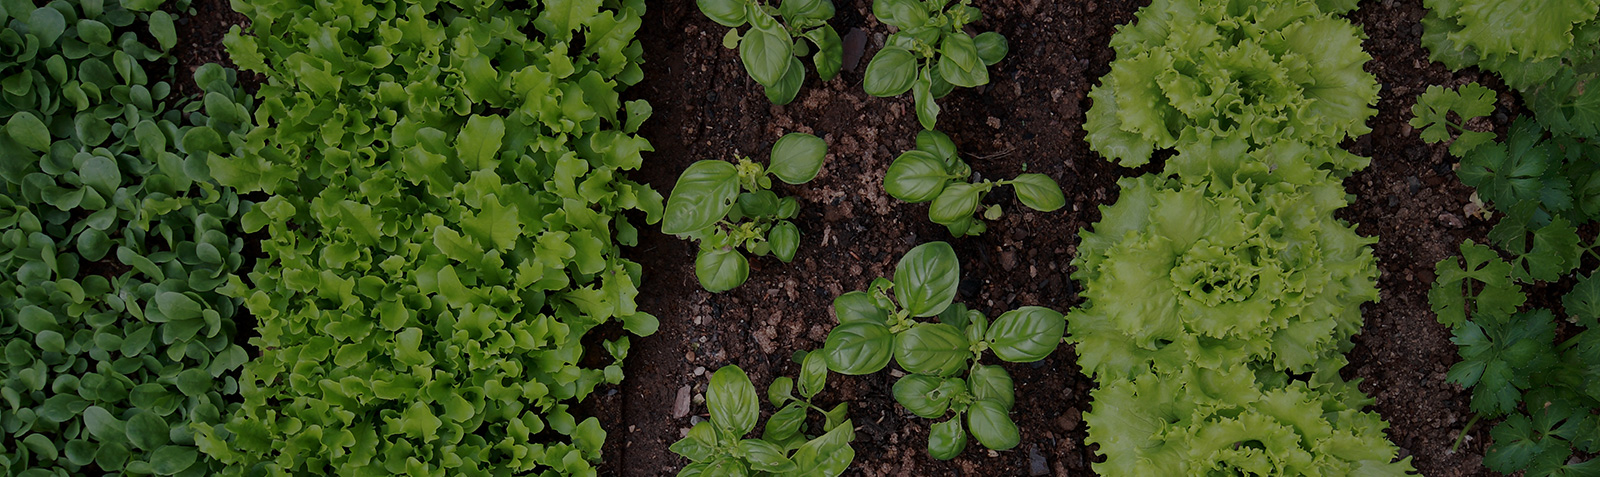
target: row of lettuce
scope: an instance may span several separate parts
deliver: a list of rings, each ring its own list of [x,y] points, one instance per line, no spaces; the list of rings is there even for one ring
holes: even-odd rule
[[[1406,475],[1412,466],[1383,435],[1388,423],[1363,409],[1372,401],[1338,373],[1361,325],[1361,304],[1377,299],[1377,267],[1367,239],[1333,214],[1349,202],[1341,181],[1370,162],[1338,148],[1340,141],[1367,133],[1379,89],[1374,77],[1362,69],[1370,58],[1361,48],[1362,30],[1337,16],[1354,8],[1355,1],[1327,0],[1244,1],[1156,0],[1111,39],[1117,58],[1091,95],[1095,103],[1087,116],[1088,141],[1099,153],[1130,168],[1146,164],[1157,149],[1176,149],[1159,172],[1122,180],[1120,197],[1082,237],[1074,263],[1086,302],[1067,317],[1082,369],[1100,382],[1086,420],[1089,443],[1097,444],[1106,461],[1093,465],[1103,475]]]
[[[174,16],[187,2],[59,0],[46,4],[0,1],[0,68],[7,72],[0,100],[0,243],[1,338],[6,342],[0,387],[1,471],[9,475],[433,475],[592,474],[606,436],[595,418],[580,419],[570,409],[602,383],[620,382],[630,338],[590,332],[609,323],[639,336],[653,333],[657,320],[634,306],[641,269],[618,252],[638,239],[637,223],[660,220],[662,196],[624,177],[652,146],[635,132],[651,111],[643,101],[622,102],[618,91],[641,80],[641,47],[634,38],[646,6],[642,0],[543,3],[518,7],[496,2],[234,2],[251,23],[224,41],[236,64],[265,78],[254,99],[238,88],[233,71],[206,64],[192,74],[203,95],[176,95]],[[242,233],[263,234],[259,253],[247,252]],[[257,322],[248,341],[234,323]]]
[[[1600,474],[1600,426],[1600,282],[1593,267],[1597,244],[1584,244],[1578,230],[1600,219],[1600,82],[1600,0],[1567,0],[1547,2],[1466,0],[1429,2],[1430,11],[1424,22],[1423,42],[1433,58],[1456,70],[1475,66],[1500,76],[1533,114],[1516,119],[1498,142],[1494,132],[1470,129],[1467,122],[1496,111],[1497,94],[1481,85],[1469,84],[1453,89],[1434,87],[1419,97],[1412,123],[1429,142],[1451,142],[1450,153],[1461,158],[1457,172],[1463,183],[1474,188],[1481,216],[1497,220],[1487,237],[1494,248],[1469,241],[1461,245],[1461,255],[1440,261],[1430,299],[1439,321],[1451,328],[1462,359],[1447,372],[1447,380],[1471,388],[1474,417],[1459,433],[1463,438],[1480,419],[1501,419],[1492,427],[1484,464],[1494,471],[1532,476]],[[1530,302],[1524,286],[1561,296],[1560,304]]]

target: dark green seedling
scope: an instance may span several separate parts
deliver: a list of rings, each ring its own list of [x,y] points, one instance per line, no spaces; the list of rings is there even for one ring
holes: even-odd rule
[[[874,0],[873,13],[881,21],[898,29],[869,63],[864,78],[865,91],[874,96],[883,97],[897,96],[912,90],[919,121],[925,129],[934,130],[940,109],[935,100],[948,94],[956,87],[975,87],[989,83],[988,67],[1002,60],[1008,52],[1007,39],[994,31],[971,36],[965,30],[966,26],[981,19],[982,13],[970,4],[970,0],[961,0],[953,4],[947,0]]]
[[[897,157],[890,166],[884,180],[885,190],[895,198],[912,203],[931,202],[928,215],[932,221],[946,226],[953,236],[979,235],[986,230],[986,225],[975,216],[981,211],[983,219],[994,220],[1002,215],[998,205],[982,206],[982,198],[997,186],[1008,185],[1014,187],[1018,198],[1025,206],[1043,212],[1055,211],[1065,205],[1064,195],[1058,184],[1046,175],[1034,173],[1022,174],[1011,180],[968,182],[972,170],[958,155],[954,145],[947,135],[937,131],[922,131],[917,135],[916,148]]]
[[[791,395],[796,389],[794,380],[784,377],[778,378],[768,390],[769,401],[782,408],[768,419],[760,439],[747,439],[743,437],[754,430],[759,413],[759,402],[753,385],[744,371],[736,366],[725,366],[712,374],[706,401],[711,420],[700,422],[691,428],[687,436],[670,446],[670,450],[693,461],[679,472],[677,476],[811,476],[834,477],[840,475],[853,460],[855,453],[850,444],[854,439],[853,427],[845,415],[846,406],[842,403],[832,411],[822,411],[808,401],[825,386],[827,367],[819,352],[802,357],[802,371],[798,389],[804,399]],[[807,408],[823,413],[825,421],[822,435],[808,438],[804,432]]]
[[[737,287],[748,279],[749,267],[746,258],[735,249],[741,246],[759,257],[771,253],[785,263],[794,259],[800,236],[798,229],[790,220],[798,214],[798,201],[791,197],[780,198],[771,190],[772,182],[768,174],[788,184],[803,184],[815,178],[823,164],[827,148],[823,140],[815,136],[802,133],[791,133],[779,139],[773,146],[770,165],[766,167],[742,157],[737,164],[714,160],[702,160],[691,165],[679,178],[667,202],[662,232],[696,240],[702,244],[696,260],[695,272],[702,286],[708,291],[721,292]]]
[[[981,444],[996,451],[1013,448],[1021,441],[1016,424],[1008,417],[1014,403],[1012,379],[1002,368],[978,363],[985,350],[1007,362],[1034,362],[1052,354],[1062,339],[1066,322],[1060,313],[1046,308],[1029,306],[1006,312],[992,322],[981,313],[953,303],[959,281],[959,267],[953,249],[943,241],[913,247],[897,265],[894,280],[876,279],[866,291],[853,291],[840,296],[833,303],[841,324],[831,331],[823,348],[829,368],[842,374],[859,375],[881,371],[892,360],[909,374],[894,384],[895,399],[914,414],[931,419],[951,417],[932,426],[928,450],[931,456],[943,460],[953,458],[966,448],[968,432]],[[923,317],[938,317],[938,322],[920,322]]]
[[[836,12],[831,0],[784,0],[775,8],[763,0],[696,0],[700,10],[713,21],[732,28],[724,37],[723,46],[739,50],[742,62],[749,75],[764,87],[767,98],[775,104],[787,104],[795,98],[804,81],[805,67],[801,58],[811,53],[811,44],[817,49],[812,58],[819,76],[825,82],[837,76],[842,64],[842,43],[839,35],[827,22]],[[752,28],[741,34],[738,28],[747,24]]]

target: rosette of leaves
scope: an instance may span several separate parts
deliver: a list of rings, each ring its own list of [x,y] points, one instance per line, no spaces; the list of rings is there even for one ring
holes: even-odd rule
[[[1398,450],[1385,436],[1386,423],[1376,413],[1360,411],[1372,403],[1355,385],[1338,379],[1336,366],[1321,370],[1306,381],[1292,380],[1278,372],[1257,373],[1245,365],[1219,369],[1187,367],[1176,373],[1145,374],[1129,379],[1103,381],[1093,393],[1093,410],[1082,415],[1088,428],[1085,444],[1097,444],[1106,461],[1093,464],[1096,474],[1113,476],[1172,475],[1406,475],[1412,472],[1410,457],[1395,460]]]
[[[1549,81],[1562,73],[1573,74],[1573,67],[1593,63],[1597,54],[1595,45],[1600,42],[1600,1],[1592,0],[1428,0],[1423,3],[1429,10],[1422,22],[1424,27],[1422,43],[1431,53],[1430,59],[1443,63],[1455,71],[1475,65],[1500,74],[1511,88],[1527,91]]]
[[[1027,207],[1043,212],[1056,211],[1065,205],[1065,198],[1058,184],[1046,175],[1034,173],[1024,173],[1011,180],[969,182],[973,170],[958,156],[954,143],[942,132],[925,130],[918,133],[915,149],[903,153],[892,162],[884,178],[884,188],[893,197],[911,203],[932,202],[929,208],[929,219],[947,227],[952,236],[980,235],[987,227],[977,216],[990,220],[998,219],[1002,212],[998,205],[982,206],[982,199],[997,186],[1008,185],[1014,187],[1018,199]]]
[[[971,5],[971,0],[963,0],[953,3],[946,0],[873,0],[873,14],[878,20],[898,29],[869,62],[864,78],[865,92],[876,97],[893,97],[912,91],[918,120],[925,130],[934,130],[940,109],[936,100],[947,95],[957,87],[976,87],[988,84],[990,78],[988,68],[1002,60],[1009,51],[1007,40],[996,32],[986,32],[973,36],[966,32],[967,26],[982,20],[982,12]]]
[[[703,160],[690,165],[678,179],[668,199],[662,232],[698,241],[700,245],[695,264],[695,273],[702,287],[714,293],[730,290],[744,283],[750,274],[748,260],[736,249],[741,247],[759,257],[771,253],[784,263],[792,261],[799,247],[800,231],[790,220],[798,214],[799,202],[792,197],[780,197],[771,190],[773,176],[788,184],[805,184],[817,176],[825,159],[827,147],[822,139],[806,133],[789,133],[773,144],[769,166],[765,167],[744,157],[736,164],[723,161]]]
[[[1192,140],[1200,132],[1245,138],[1258,147],[1286,138],[1318,147],[1335,147],[1345,139],[1370,132],[1364,121],[1375,115],[1379,88],[1374,76],[1362,69],[1370,56],[1361,49],[1362,30],[1333,14],[1353,8],[1354,1],[1324,6],[1310,0],[1271,2],[1205,2],[1198,0],[1158,0],[1138,11],[1136,22],[1120,28],[1111,43],[1117,55],[1110,72],[1089,93],[1094,102],[1085,122],[1088,143],[1099,153],[1130,168],[1145,164],[1156,148],[1171,148]]]
[[[241,407],[222,425],[196,426],[193,440],[203,452],[229,465],[215,475],[592,475],[607,432],[572,407],[603,384],[620,382],[630,336],[591,337],[590,330],[617,323],[632,335],[649,335],[658,321],[635,306],[642,269],[621,256],[621,247],[637,243],[637,222],[655,223],[663,212],[661,195],[624,177],[652,146],[636,132],[651,110],[643,101],[622,102],[619,90],[642,79],[636,34],[644,1],[492,3],[458,1],[393,5],[329,3],[293,5],[263,0],[235,4],[250,20],[251,36],[236,29],[223,40],[237,64],[265,76],[256,127],[244,135],[239,153],[211,156],[206,165],[226,185],[267,197],[242,213],[244,230],[266,232],[261,259],[250,273],[228,279],[259,322],[253,344],[263,352],[247,365],[240,380]]]
[[[0,281],[0,339],[6,346],[0,361],[0,422],[8,435],[0,466],[9,475],[209,475],[221,466],[199,456],[191,426],[215,424],[236,405],[237,371],[248,354],[234,343],[236,300],[225,295],[227,276],[242,264],[243,241],[233,237],[242,203],[231,190],[217,187],[205,167],[204,145],[184,138],[226,134],[249,126],[250,98],[234,90],[232,73],[207,64],[195,76],[206,92],[205,102],[172,96],[173,59],[166,53],[176,42],[172,18],[158,2],[54,2],[43,5],[0,1],[0,43],[7,51],[0,63],[7,76],[0,99]]]
[[[804,83],[806,70],[802,58],[810,54],[820,79],[828,81],[836,77],[842,66],[842,44],[839,34],[826,22],[836,14],[831,0],[781,0],[775,8],[764,0],[696,0],[702,13],[717,23],[731,28],[724,37],[723,44],[726,48],[739,50],[741,62],[752,79],[762,85],[769,101],[779,105],[791,103]],[[741,34],[739,28],[748,24],[751,28]]]
[[[1245,162],[1234,184],[1220,181],[1197,187],[1150,175],[1120,180],[1121,192],[1116,204],[1102,208],[1102,220],[1082,235],[1074,278],[1084,284],[1085,306],[1071,315],[1071,334],[1085,371],[1109,380],[1124,379],[1147,368],[1174,369],[1190,364],[1216,369],[1250,361],[1268,369],[1308,372],[1327,360],[1341,360],[1361,322],[1360,303],[1376,300],[1376,264],[1368,246],[1376,240],[1357,235],[1353,228],[1332,216],[1346,202],[1340,183],[1293,159],[1279,169],[1262,162]],[[1296,178],[1312,178],[1305,183],[1254,181],[1271,177]]]
[[[753,384],[741,368],[731,365],[719,369],[711,376],[706,398],[710,419],[695,424],[684,438],[674,443],[669,449],[691,460],[677,475],[681,477],[734,475],[835,477],[843,473],[853,460],[855,453],[850,444],[856,436],[847,415],[847,403],[841,403],[827,412],[810,402],[825,386],[828,369],[821,353],[814,352],[801,355],[802,370],[797,384],[793,378],[783,377],[774,380],[767,393],[770,404],[781,409],[768,418],[760,438],[744,438],[756,428],[760,405]],[[814,410],[823,415],[823,434],[809,437],[805,432],[808,410]],[[800,397],[792,395],[798,389]]]
[[[1498,472],[1538,476],[1585,475],[1600,466],[1600,460],[1574,458],[1579,452],[1591,455],[1600,450],[1600,440],[1594,437],[1600,428],[1600,342],[1600,332],[1596,332],[1600,317],[1600,281],[1594,274],[1582,275],[1561,300],[1562,315],[1543,308],[1528,308],[1522,284],[1538,284],[1541,280],[1517,276],[1515,266],[1489,247],[1468,241],[1461,245],[1461,258],[1449,257],[1436,264],[1437,278],[1428,296],[1439,321],[1451,328],[1462,360],[1448,370],[1447,380],[1471,389],[1474,418],[1465,425],[1468,429],[1480,419],[1505,418],[1489,432],[1493,440],[1484,458],[1485,465]],[[1569,323],[1558,322],[1563,315]]]
[[[997,450],[1011,449],[1020,443],[1020,433],[1009,415],[1015,401],[1011,376],[1001,367],[978,363],[987,350],[1003,361],[1021,363],[1038,361],[1050,355],[1060,343],[1066,324],[1061,314],[1047,308],[1028,306],[1006,312],[991,322],[984,314],[953,303],[959,279],[959,265],[952,248],[944,242],[932,242],[912,248],[897,264],[894,280],[879,278],[865,291],[852,291],[836,298],[833,306],[840,322],[829,334],[823,348],[829,369],[847,375],[872,374],[885,368],[891,360],[908,373],[893,386],[895,399],[914,414],[929,419],[950,418],[932,425],[928,449],[931,457],[943,460],[954,458],[967,447],[969,432],[982,446]],[[939,322],[923,322],[917,318],[937,317]]]

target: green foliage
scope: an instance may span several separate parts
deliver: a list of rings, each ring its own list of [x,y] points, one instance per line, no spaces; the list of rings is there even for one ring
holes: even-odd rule
[[[1290,139],[1318,147],[1336,147],[1341,141],[1370,132],[1364,121],[1374,116],[1379,89],[1375,77],[1361,67],[1371,57],[1360,48],[1364,34],[1355,26],[1333,15],[1354,5],[1320,6],[1310,0],[1259,2],[1206,2],[1198,0],[1158,0],[1137,12],[1137,23],[1122,26],[1110,42],[1118,55],[1101,84],[1090,90],[1094,103],[1086,119],[1087,140],[1095,151],[1128,167],[1146,164],[1155,148],[1180,147],[1204,135],[1240,137],[1259,147],[1280,139]]]
[[[893,281],[879,278],[865,291],[852,291],[835,298],[834,307],[841,324],[830,332],[822,350],[811,355],[825,354],[828,368],[846,375],[872,374],[885,368],[891,359],[908,373],[893,385],[895,400],[915,415],[930,419],[951,418],[932,425],[928,449],[931,457],[943,460],[954,458],[965,449],[969,431],[980,444],[995,450],[1011,449],[1020,443],[1020,435],[1009,415],[1015,401],[1012,379],[1003,368],[978,363],[985,350],[992,350],[999,359],[1010,362],[1034,362],[1051,355],[1059,344],[1066,325],[1061,313],[1041,307],[1028,306],[1006,312],[991,322],[984,314],[953,302],[959,281],[959,265],[953,249],[942,241],[916,246],[899,260]],[[938,316],[938,323],[922,322],[915,318]]]
[[[869,62],[864,78],[864,87],[868,94],[880,97],[898,96],[912,90],[918,119],[925,130],[934,130],[940,109],[936,102],[958,87],[978,87],[989,83],[988,67],[1000,62],[1010,50],[1006,39],[996,32],[985,32],[973,37],[964,30],[968,25],[982,20],[982,13],[967,0],[952,3],[946,0],[873,0],[873,14],[877,19],[897,29]]]
[[[723,161],[703,160],[690,165],[678,179],[667,202],[662,232],[698,241],[700,245],[695,264],[695,273],[703,288],[714,293],[730,290],[744,283],[749,276],[748,260],[736,249],[740,247],[760,257],[771,253],[785,263],[792,261],[798,248],[800,233],[791,220],[798,214],[798,201],[792,197],[778,197],[771,189],[772,181],[768,174],[788,184],[803,184],[816,177],[826,157],[827,147],[823,140],[810,134],[791,133],[781,137],[772,147],[770,165],[766,167],[742,157],[736,165]]]
[[[1597,19],[1600,1],[1592,0],[1427,0],[1423,3],[1429,10],[1422,23],[1425,28],[1421,43],[1431,51],[1431,58],[1457,70],[1477,66],[1500,74],[1512,88],[1528,90],[1557,76],[1561,70],[1594,62],[1597,52],[1591,47],[1600,36],[1600,23]]]
[[[1460,134],[1449,147],[1452,155],[1463,156],[1478,146],[1493,141],[1495,137],[1494,133],[1468,130],[1464,124],[1475,118],[1486,116],[1494,111],[1494,92],[1476,83],[1470,83],[1457,89],[1446,89],[1437,85],[1431,86],[1419,97],[1412,110],[1414,116],[1410,122],[1411,126],[1422,130],[1422,138],[1429,143],[1438,143],[1452,140],[1452,130]],[[1454,112],[1459,120],[1453,122],[1447,116]]]
[[[720,24],[731,28],[722,40],[725,47],[739,50],[741,60],[748,74],[764,88],[766,96],[773,104],[786,105],[795,98],[804,82],[805,66],[801,58],[811,53],[812,44],[816,49],[812,59],[823,82],[833,79],[842,67],[842,43],[839,35],[827,22],[836,13],[831,0],[782,0],[777,8],[770,5],[764,0],[696,0],[698,7],[707,17]],[[750,28],[741,34],[738,28],[748,24]]]
[[[918,133],[915,149],[903,153],[892,162],[884,179],[884,188],[893,197],[911,203],[931,202],[929,209],[930,220],[946,226],[954,237],[980,234],[988,228],[978,216],[992,220],[998,218],[1001,212],[998,205],[982,206],[982,199],[997,186],[1008,185],[1014,187],[1018,198],[1025,206],[1043,212],[1055,211],[1065,205],[1065,198],[1058,184],[1046,175],[1026,172],[1011,180],[968,182],[973,170],[959,157],[952,140],[942,132],[925,130]]]
[[[152,1],[143,9],[131,4],[59,1],[44,3],[0,1],[0,44],[7,46],[0,65],[6,76],[0,102],[0,340],[5,345],[0,367],[0,423],[7,435],[0,457],[0,474],[29,476],[126,475],[209,475],[221,466],[200,456],[191,426],[216,424],[237,405],[238,371],[248,353],[234,342],[237,300],[226,295],[228,275],[242,265],[243,242],[233,236],[243,204],[233,191],[218,187],[204,165],[209,153],[229,150],[249,124],[250,98],[234,90],[234,73],[212,64],[197,69],[194,78],[204,97],[179,97],[173,94],[174,59],[167,54],[175,41],[171,16]],[[166,7],[185,10],[185,1]]]
[[[634,134],[651,109],[643,101],[623,102],[618,92],[642,79],[636,33],[645,2],[551,0],[513,9],[502,3],[456,2],[397,4],[311,3],[247,0],[233,5],[250,18],[250,35],[237,28],[223,40],[237,64],[264,76],[256,128],[247,132],[239,154],[212,156],[207,165],[223,184],[268,196],[242,215],[246,231],[266,230],[262,259],[249,274],[230,278],[231,291],[257,318],[261,356],[247,365],[240,380],[241,406],[224,425],[196,426],[194,440],[202,452],[230,465],[216,475],[594,475],[605,433],[595,418],[582,419],[571,408],[600,385],[620,381],[630,338],[594,339],[589,331],[615,321],[635,335],[652,334],[657,320],[634,305],[641,268],[620,256],[620,246],[637,242],[636,217],[655,223],[663,210],[661,195],[621,176],[640,165],[650,142]],[[584,341],[599,342],[605,352],[585,350]]]
[[[760,438],[748,439],[743,437],[755,429],[760,405],[752,383],[741,368],[730,365],[717,370],[711,377],[706,399],[711,420],[698,422],[686,437],[674,443],[669,449],[691,460],[691,464],[679,471],[679,477],[729,475],[836,477],[841,474],[854,459],[854,430],[846,415],[847,406],[843,402],[831,410],[823,410],[811,401],[825,386],[828,369],[821,353],[801,354],[802,369],[798,387],[793,378],[780,377],[767,389],[770,405],[781,409],[769,416]],[[805,432],[807,415],[812,409],[823,416],[822,435],[808,436]]]

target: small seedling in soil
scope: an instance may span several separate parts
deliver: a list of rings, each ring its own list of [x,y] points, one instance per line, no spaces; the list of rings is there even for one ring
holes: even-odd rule
[[[1055,211],[1065,205],[1064,194],[1054,180],[1042,174],[1024,173],[1011,180],[967,182],[973,171],[958,155],[954,144],[947,135],[937,131],[921,131],[917,136],[915,149],[904,153],[895,159],[888,169],[884,182],[885,190],[893,197],[911,203],[932,202],[929,209],[930,220],[946,226],[954,237],[978,235],[986,230],[986,224],[974,216],[981,211],[984,219],[993,220],[1001,216],[998,205],[981,206],[983,197],[996,187],[1002,185],[1013,185],[1020,201],[1030,208],[1043,212]]]
[[[919,121],[925,129],[934,130],[940,109],[935,100],[946,96],[956,87],[977,87],[989,83],[988,67],[1002,60],[1008,52],[1008,43],[1002,35],[990,31],[971,37],[965,30],[966,26],[982,19],[982,13],[967,0],[952,4],[945,0],[874,0],[873,13],[877,19],[898,29],[869,63],[864,78],[864,86],[867,93],[878,97],[894,97],[912,90]]]
[[[841,403],[830,411],[824,411],[809,401],[825,386],[827,367],[820,352],[801,357],[802,369],[798,387],[793,379],[780,376],[768,389],[769,402],[782,408],[767,420],[760,439],[746,439],[742,437],[754,430],[759,413],[759,403],[754,386],[741,368],[731,365],[718,369],[711,377],[706,401],[711,420],[700,422],[691,428],[687,436],[670,446],[670,450],[693,461],[678,473],[678,477],[747,475],[766,476],[838,476],[852,463],[855,453],[850,444],[854,439],[854,430],[846,415],[847,404]],[[824,415],[824,434],[808,438],[804,433],[808,408]],[[791,394],[798,389],[802,397]]]
[[[696,275],[703,287],[710,292],[722,292],[736,287],[747,281],[749,270],[748,260],[735,248],[741,247],[759,257],[770,253],[785,263],[792,261],[798,248],[800,232],[790,220],[798,214],[798,201],[791,197],[778,197],[772,190],[771,175],[788,184],[803,184],[816,177],[825,158],[827,147],[822,139],[805,133],[791,133],[779,139],[772,148],[770,166],[766,167],[742,157],[737,164],[715,160],[702,160],[691,165],[679,178],[667,202],[662,232],[699,241],[701,246],[695,264]]]
[[[836,12],[831,0],[784,0],[776,8],[761,0],[698,0],[697,4],[702,13],[717,23],[733,28],[724,36],[723,44],[726,48],[739,50],[741,60],[748,74],[764,87],[767,98],[774,104],[782,105],[793,101],[804,82],[805,68],[801,58],[811,53],[812,44],[817,49],[812,58],[819,76],[825,81],[833,79],[842,67],[842,39],[827,22]],[[752,27],[742,34],[738,28],[747,24]],[[797,36],[809,41],[796,41]]]
[[[830,370],[849,375],[871,374],[883,369],[892,360],[908,373],[892,387],[896,401],[916,415],[929,419],[950,418],[931,427],[928,448],[931,457],[943,460],[954,458],[966,448],[969,432],[981,444],[993,450],[1009,450],[1020,443],[1018,428],[1008,415],[1015,402],[1013,380],[1003,368],[978,363],[985,351],[991,351],[1001,360],[1020,363],[1037,361],[1051,354],[1061,342],[1065,327],[1064,316],[1052,309],[1030,306],[1006,312],[992,322],[980,312],[952,303],[959,283],[959,265],[952,247],[943,242],[933,242],[913,248],[898,262],[893,281],[879,277],[864,291],[853,291],[840,296],[833,302],[840,324],[830,332],[823,350]],[[925,317],[938,317],[938,323],[918,321]]]

